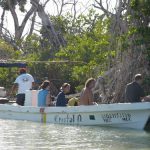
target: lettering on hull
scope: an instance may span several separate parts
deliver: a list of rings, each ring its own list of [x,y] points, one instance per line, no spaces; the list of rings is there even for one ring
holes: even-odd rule
[[[60,115],[55,115],[54,120],[55,123],[71,124],[77,124],[81,122],[82,122],[82,117],[79,113],[78,115],[74,114],[66,114],[62,116]]]
[[[122,119],[120,120],[125,121],[127,122],[132,120],[131,114],[129,113],[124,112],[122,113],[106,113],[101,115],[102,118],[105,123],[107,123],[111,122],[115,119],[120,119],[118,120]]]

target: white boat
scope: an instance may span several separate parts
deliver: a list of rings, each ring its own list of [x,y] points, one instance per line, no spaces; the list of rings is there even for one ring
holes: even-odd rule
[[[7,104],[0,104],[0,118],[2,119],[6,119],[25,120],[38,122],[49,123],[60,124],[73,125],[77,125],[98,126],[107,126],[123,128],[144,129],[147,122],[150,116],[150,102],[143,102],[141,103],[123,103],[105,104],[86,106],[82,106],[60,107],[48,107],[26,106],[18,106]]]

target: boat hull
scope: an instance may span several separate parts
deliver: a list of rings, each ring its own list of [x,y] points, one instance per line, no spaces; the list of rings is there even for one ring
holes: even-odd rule
[[[85,125],[92,126],[90,125],[101,126],[107,126],[123,128],[144,129],[148,120],[150,116],[150,102],[146,102],[144,103],[131,103],[109,104],[105,104],[89,106],[84,106],[62,107],[49,107],[41,108],[43,107],[23,106],[15,106],[6,104],[0,105],[0,118],[2,119],[6,119],[25,120],[38,122],[47,123],[54,123],[58,124],[75,125]]]

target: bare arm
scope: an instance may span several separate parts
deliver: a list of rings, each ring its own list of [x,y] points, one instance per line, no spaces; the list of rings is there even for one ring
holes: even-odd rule
[[[150,102],[150,95],[143,97],[141,97],[141,101],[144,102]]]
[[[50,91],[46,97],[46,106],[50,106],[51,104],[51,100]]]
[[[33,90],[35,86],[35,82],[32,82],[32,88]]]
[[[89,105],[93,105],[94,101],[93,96],[93,94],[91,90],[88,94],[88,99],[89,103],[88,101]]]
[[[13,83],[15,84],[13,85],[9,94],[10,95],[14,94],[13,93],[17,91],[18,85],[17,83]]]

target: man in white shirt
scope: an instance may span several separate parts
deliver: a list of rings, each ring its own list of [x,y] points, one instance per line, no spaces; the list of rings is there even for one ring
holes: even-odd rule
[[[20,75],[18,76],[14,82],[14,84],[11,91],[12,94],[15,90],[16,89],[18,88],[17,97],[16,103],[19,105],[24,106],[25,96],[26,89],[27,90],[33,89],[32,88],[34,85],[34,80],[32,76],[33,75],[31,75],[28,73],[26,73],[26,68],[20,68],[20,72],[19,70]]]

